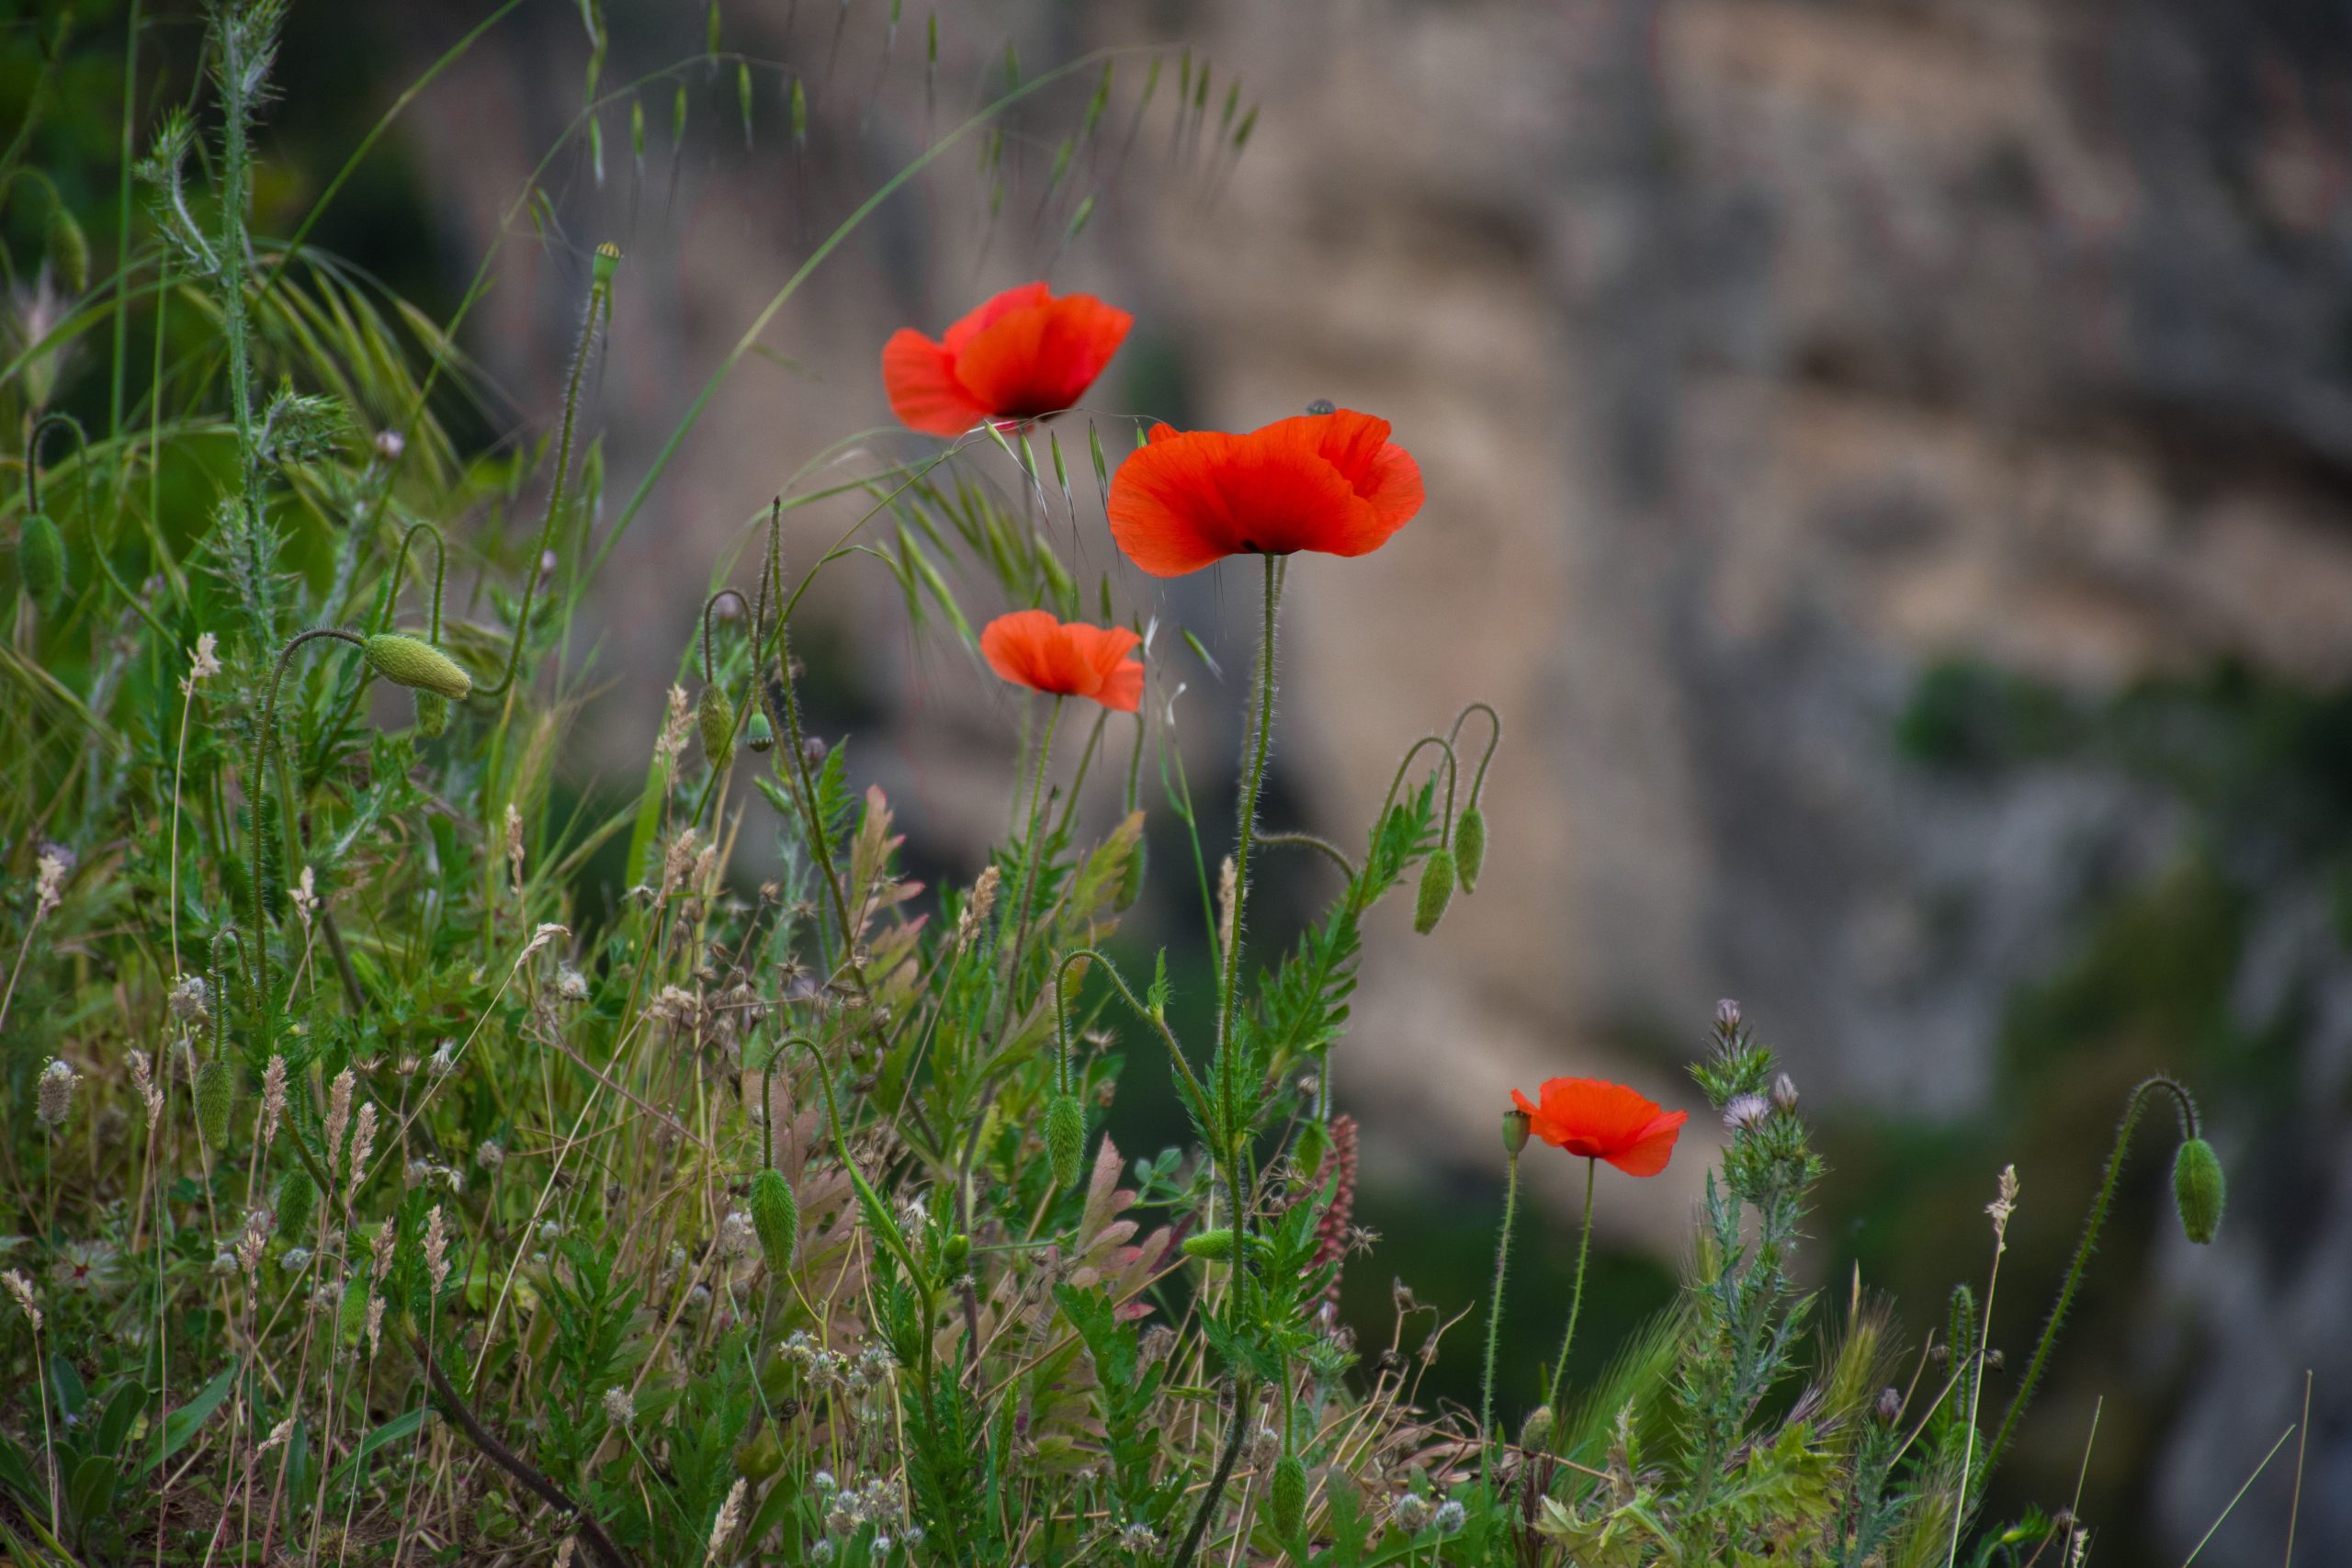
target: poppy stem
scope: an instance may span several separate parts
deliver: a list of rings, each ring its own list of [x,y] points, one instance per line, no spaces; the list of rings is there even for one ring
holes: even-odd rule
[[[1273,698],[1276,616],[1279,596],[1276,556],[1263,555],[1264,593],[1254,732],[1238,804],[1233,903],[1221,968],[1221,993],[1216,1037],[1217,1051],[1227,1068],[1219,1087],[1229,1134],[1238,1131],[1232,1124],[1237,1111],[1232,1083],[1231,1038],[1238,988],[1238,961],[1256,812],[1269,754]]]
[[[1029,927],[1030,910],[1037,880],[1037,863],[1042,846],[1046,768],[1064,697],[1056,694],[1039,740],[1031,793],[1031,818],[1023,857],[1023,880],[1014,912],[1014,940],[999,1023],[1000,1032],[1010,1021]]]
[[[1506,1193],[1488,1317],[1480,1410],[1480,1430],[1487,1434],[1492,1427],[1493,1393],[1501,1320],[1503,1314],[1508,1260],[1514,1224],[1519,1178],[1519,1151],[1509,1151]],[[1487,1452],[1493,1451],[1489,1438]]]
[[[1559,1356],[1549,1384],[1546,1404],[1552,1411],[1555,1452],[1566,1425],[1561,1419],[1557,1403],[1564,1384],[1566,1368],[1577,1325],[1589,1259],[1597,1159],[1589,1157],[1582,1233],[1566,1327]]]

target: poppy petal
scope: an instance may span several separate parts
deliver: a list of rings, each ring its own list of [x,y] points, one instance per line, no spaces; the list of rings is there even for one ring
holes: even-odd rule
[[[959,356],[975,336],[1012,311],[1045,303],[1051,297],[1047,284],[1038,281],[1003,291],[992,297],[951,325],[944,334],[943,345],[951,356]]]
[[[1629,1145],[1607,1157],[1613,1166],[1629,1176],[1644,1178],[1657,1175],[1665,1169],[1689,1113],[1676,1111],[1657,1117]]]
[[[1008,310],[973,335],[956,353],[956,376],[972,398],[998,417],[1035,417],[1070,408],[1081,398],[1114,356],[1132,326],[1133,317],[1088,296],[1075,295]]]
[[[910,329],[900,329],[887,342],[881,357],[885,387],[894,413],[904,424],[921,433],[951,438],[960,435],[985,418],[988,411],[976,401],[957,379],[952,351]]]

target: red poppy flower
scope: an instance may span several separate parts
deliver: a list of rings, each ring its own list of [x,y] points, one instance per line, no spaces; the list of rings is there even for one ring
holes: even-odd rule
[[[1133,713],[1140,706],[1144,671],[1140,662],[1128,655],[1142,640],[1132,629],[1099,626],[1082,623],[1060,623],[1049,611],[1029,610],[999,616],[983,629],[979,646],[991,670],[1005,681],[1045,693],[1090,698],[1113,710]]]
[[[1541,1085],[1539,1105],[1513,1089],[1512,1100],[1530,1119],[1534,1135],[1574,1155],[1600,1159],[1634,1177],[1652,1177],[1666,1168],[1688,1112],[1668,1111],[1630,1088],[1604,1080],[1577,1077],[1555,1077]]]
[[[1152,429],[1148,445],[1125,459],[1114,479],[1107,508],[1113,536],[1130,558],[1148,574],[1182,576],[1235,553],[1286,554],[1306,550],[1357,557],[1377,548],[1418,513],[1423,502],[1422,475],[1411,455],[1389,440],[1389,423],[1351,410],[1283,419],[1246,434],[1208,432],[1178,433],[1164,424]]]
[[[1132,316],[1082,293],[1053,299],[1044,282],[1036,282],[999,294],[952,325],[939,342],[908,328],[892,334],[882,353],[882,372],[892,410],[904,423],[919,432],[947,437],[958,436],[986,420],[1028,420],[1072,407],[1115,355],[1133,323]]]

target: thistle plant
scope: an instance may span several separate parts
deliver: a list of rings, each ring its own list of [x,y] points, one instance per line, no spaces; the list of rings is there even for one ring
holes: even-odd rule
[[[1337,1289],[1363,1247],[1347,1029],[1376,923],[1451,943],[1455,899],[1492,897],[1486,791],[1503,722],[1485,702],[1397,721],[1400,759],[1371,820],[1328,834],[1276,818],[1291,579],[1442,547],[1445,506],[1386,420],[1324,400],[1250,432],[1177,431],[1133,420],[1103,381],[1135,321],[1114,304],[1032,283],[978,302],[936,338],[911,325],[839,374],[874,383],[905,429],[846,439],[744,497],[746,559],[722,554],[693,598],[634,597],[675,634],[676,678],[624,790],[585,788],[562,744],[595,686],[591,590],[728,373],[877,204],[950,152],[977,157],[976,215],[1023,255],[1077,243],[1109,175],[1220,185],[1255,122],[1240,85],[1182,47],[1003,71],[968,119],[930,125],[941,28],[860,3],[832,21],[877,32],[886,81],[923,92],[923,150],[814,246],[684,412],[629,497],[605,495],[594,367],[629,280],[609,243],[571,252],[570,358],[515,447],[470,451],[443,416],[474,389],[456,335],[488,272],[442,322],[309,243],[316,209],[281,243],[254,219],[282,5],[243,0],[210,12],[199,107],[126,119],[153,205],[96,263],[54,179],[0,184],[42,201],[44,261],[85,298],[49,347],[0,372],[24,482],[1,502],[14,640],[0,683],[10,956],[0,1040],[16,1107],[0,1173],[23,1212],[0,1334],[0,1525],[17,1557],[63,1562],[545,1561],[635,1564],[1515,1563],[1918,1562],[1968,1538],[2107,1215],[2117,1165],[2005,1421],[1980,1433],[1985,1321],[1962,1296],[1941,1378],[1904,1378],[1892,1309],[1855,1293],[1808,1365],[1804,1334],[1826,1318],[1795,1259],[1818,1159],[1791,1083],[1728,1008],[1694,1073],[1727,1134],[1681,1299],[1589,1379],[1585,1289],[1596,1203],[1667,1167],[1687,1119],[1630,1087],[1564,1076],[1505,1104],[1506,1182],[1476,1414],[1436,1407],[1416,1380],[1438,1352],[1362,1357]],[[900,592],[915,632],[1002,702],[1003,839],[968,875],[925,886],[858,737],[820,732],[824,683],[795,656],[850,572],[881,570]],[[705,53],[624,87],[603,80],[604,11],[591,0],[587,94],[565,148],[604,171],[609,130],[626,123],[639,179],[649,117],[686,137],[703,80],[735,85],[729,142],[779,114],[794,157],[814,156],[810,115],[872,112],[816,62],[740,51],[718,5]],[[1171,733],[1183,659],[1209,650],[1124,569],[1080,581],[1105,541],[1146,580],[1223,568],[1249,580],[1249,666],[1230,823],[1206,822]],[[1531,1366],[1503,1353],[1522,1158],[1587,1161],[1575,1285],[1543,1312],[1560,1350]],[[1164,1062],[1188,1130],[1180,1148],[1131,1161],[1106,1129],[1136,1061]],[[2161,1080],[2185,1115],[2174,1189],[2192,1238],[2219,1224],[2222,1171],[2181,1087]],[[1140,898],[1163,896],[1212,933],[1205,966],[1121,936]],[[1258,928],[1277,878],[1339,889],[1287,945]],[[858,513],[830,546],[786,552],[787,526],[848,497]],[[62,349],[108,333],[104,397]],[[1149,819],[1181,850],[1164,895],[1144,854]]]

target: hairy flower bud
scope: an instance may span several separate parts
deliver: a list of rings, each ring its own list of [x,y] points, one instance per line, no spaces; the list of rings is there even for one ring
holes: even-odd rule
[[[1773,1106],[1783,1114],[1793,1114],[1799,1104],[1799,1093],[1792,1077],[1786,1071],[1777,1074],[1770,1088],[1770,1096]]]
[[[791,1271],[797,1253],[799,1226],[797,1201],[782,1173],[771,1168],[760,1170],[752,1181],[747,1202],[769,1273],[780,1277]]]
[[[1270,1485],[1270,1518],[1276,1534],[1286,1540],[1296,1536],[1303,1526],[1307,1487],[1307,1480],[1304,1462],[1296,1454],[1283,1456],[1274,1466]]]
[[[1221,1227],[1204,1230],[1188,1237],[1182,1243],[1182,1249],[1186,1256],[1195,1258],[1213,1261],[1222,1260],[1232,1256],[1234,1248],[1234,1234],[1230,1228]]]
[[[1081,1176],[1086,1136],[1083,1112],[1075,1095],[1057,1094],[1048,1104],[1046,1119],[1045,1138],[1054,1181],[1063,1188],[1075,1188]]]
[[[1473,894],[1482,868],[1487,844],[1487,827],[1482,809],[1474,802],[1463,812],[1454,828],[1454,850],[1462,891],[1465,894]]]
[[[405,687],[433,692],[453,701],[464,699],[471,690],[470,677],[455,660],[425,640],[395,633],[380,633],[366,637],[363,647],[366,659],[385,678]]]
[[[725,770],[731,757],[734,717],[733,709],[719,687],[715,684],[705,687],[698,703],[697,721],[705,754],[714,771]]]
[[[225,1061],[215,1060],[203,1064],[198,1071],[195,1089],[196,1114],[199,1133],[206,1145],[217,1151],[226,1144],[236,1097],[235,1070]]]
[[[2225,1198],[2225,1177],[2212,1146],[2201,1137],[2191,1137],[2179,1145],[2174,1170],[2174,1190],[2180,1220],[2188,1240],[2199,1244],[2210,1244],[2215,1236],[2222,1216]]]
[[[1736,999],[1726,998],[1718,1000],[1715,1007],[1714,1022],[1718,1031],[1727,1034],[1734,1032],[1739,1028],[1742,1019],[1740,1005]]]
[[[26,516],[20,525],[18,549],[19,570],[26,591],[45,609],[52,609],[64,590],[67,574],[67,558],[62,535],[56,525],[46,513],[36,512]]]
[[[1414,928],[1418,933],[1426,934],[1433,931],[1444,914],[1453,893],[1456,878],[1455,860],[1451,849],[1441,847],[1432,852],[1425,863],[1416,894]]]
[[[428,739],[437,738],[445,732],[450,709],[448,699],[438,692],[419,688],[413,694],[416,726],[420,733]]]
[[[1520,1437],[1520,1448],[1532,1452],[1540,1452],[1548,1448],[1554,1426],[1553,1413],[1548,1405],[1539,1405],[1531,1411],[1523,1422]]]

